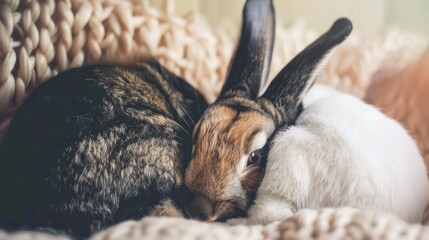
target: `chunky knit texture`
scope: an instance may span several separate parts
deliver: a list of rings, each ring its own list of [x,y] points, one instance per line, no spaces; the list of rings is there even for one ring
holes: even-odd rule
[[[201,240],[210,239],[259,240],[304,239],[302,240],[313,239],[400,239],[404,240],[413,239],[429,239],[429,227],[408,224],[390,215],[379,215],[371,213],[365,213],[352,208],[328,209],[317,210],[305,210],[298,212],[293,216],[281,222],[275,222],[265,226],[229,226],[222,224],[207,223],[184,219],[168,218],[145,218],[139,221],[126,221],[92,236],[89,240],[144,239],[150,240],[163,239],[167,240],[188,239],[197,239]],[[21,240],[58,240],[69,239],[64,236],[56,236],[38,233],[24,232],[9,235],[0,232],[0,239]]]

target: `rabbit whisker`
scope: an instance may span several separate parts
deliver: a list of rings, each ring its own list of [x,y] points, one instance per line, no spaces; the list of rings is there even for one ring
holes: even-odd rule
[[[195,126],[195,123],[192,118],[189,114],[184,107],[180,106],[179,106],[185,113],[189,118],[192,123],[193,123],[193,126]]]
[[[195,88],[192,86],[191,86],[194,92],[197,103],[198,112],[200,116],[202,115],[201,112],[200,105],[197,92]]]
[[[188,134],[190,134],[188,131],[179,124],[178,124],[182,130],[183,130]]]
[[[186,124],[188,127],[192,127],[190,125],[186,120],[180,113],[178,109],[173,105],[172,106],[175,110],[176,112],[179,116]]]
[[[166,133],[166,134],[171,136],[175,138],[177,138],[181,140],[185,140],[176,134],[168,133]]]
[[[176,122],[179,127],[188,134],[190,134],[180,123]]]
[[[273,104],[276,104],[279,99],[281,99],[281,96],[283,96],[283,94],[287,87],[284,87],[282,91],[280,93],[275,100]]]

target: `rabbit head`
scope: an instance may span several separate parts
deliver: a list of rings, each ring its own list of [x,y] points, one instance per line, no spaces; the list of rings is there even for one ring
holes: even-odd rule
[[[260,88],[267,78],[270,66],[274,36],[274,11],[272,0],[247,0],[243,12],[243,20],[240,39],[235,55],[231,63],[229,73],[219,98],[216,102],[208,107],[194,129],[193,136],[193,151],[191,161],[186,171],[185,184],[190,192],[185,211],[190,217],[210,221],[221,221],[232,217],[243,216],[254,196],[264,173],[264,151],[266,152],[267,142],[277,127],[292,124],[299,111],[303,97],[313,83],[326,55],[337,45],[346,39],[351,31],[352,25],[348,19],[343,18],[336,21],[329,31],[316,40],[293,59],[273,80],[263,95],[258,97]]]

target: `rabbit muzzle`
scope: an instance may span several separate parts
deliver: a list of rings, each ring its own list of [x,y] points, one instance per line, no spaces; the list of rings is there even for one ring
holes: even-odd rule
[[[196,194],[185,208],[185,211],[188,217],[204,221],[213,222],[223,222],[232,217],[244,216],[245,212],[240,203],[238,202],[223,200],[218,201],[210,199],[200,194]]]

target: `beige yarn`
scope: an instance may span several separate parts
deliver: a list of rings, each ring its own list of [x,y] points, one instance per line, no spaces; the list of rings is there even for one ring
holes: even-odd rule
[[[181,17],[174,13],[175,0],[164,0],[164,8],[160,10],[152,7],[147,0],[132,1],[116,0],[57,0],[32,1],[28,0],[2,0],[0,8],[0,57],[2,61],[0,67],[0,116],[12,105],[18,106],[25,97],[28,90],[61,71],[87,63],[104,60],[129,61],[135,56],[151,54],[170,70],[183,77],[202,92],[209,101],[213,101],[221,88],[236,41],[238,27],[231,25],[225,25],[212,32],[204,19],[194,12]],[[400,51],[408,53],[396,58],[396,62],[406,62],[422,49],[422,38],[415,36],[406,36],[401,32],[388,34],[384,37],[365,42],[355,35],[339,48],[326,70],[321,74],[320,81],[361,96],[371,76],[380,66],[384,59],[392,59],[392,53]],[[288,28],[278,26],[271,74],[271,78],[294,56],[319,35],[298,24]]]
[[[168,68],[184,77],[194,85],[206,92],[213,92],[214,85],[218,80],[218,74],[225,74],[227,64],[221,64],[217,57],[224,53],[217,53],[216,38],[209,30],[205,22],[193,13],[180,17],[174,15],[174,1],[165,1],[165,9],[161,11],[150,6],[148,1],[133,1],[111,0],[101,1],[65,0],[27,1],[11,0],[1,2],[0,43],[0,56],[1,60],[0,73],[0,114],[5,112],[12,104],[18,105],[23,101],[27,89],[37,85],[60,71],[89,62],[99,61],[103,59],[118,59],[149,51]],[[232,52],[232,45],[227,45],[233,41],[224,40],[227,36],[222,37],[227,52]],[[207,97],[213,99],[214,93]]]
[[[94,235],[89,240],[107,240],[140,239],[150,240],[163,239],[168,240],[189,239],[197,239],[201,240],[210,239],[258,240],[315,239],[400,239],[404,240],[413,239],[429,239],[429,227],[408,224],[391,215],[362,212],[351,208],[332,209],[327,208],[318,210],[303,210],[281,222],[277,222],[264,226],[229,226],[221,224],[208,223],[176,218],[158,218],[148,217],[138,221],[126,221]],[[0,232],[0,239],[16,240],[21,239],[29,240],[42,239],[67,239],[64,237],[56,237],[45,234],[40,234],[25,232],[9,235]]]

